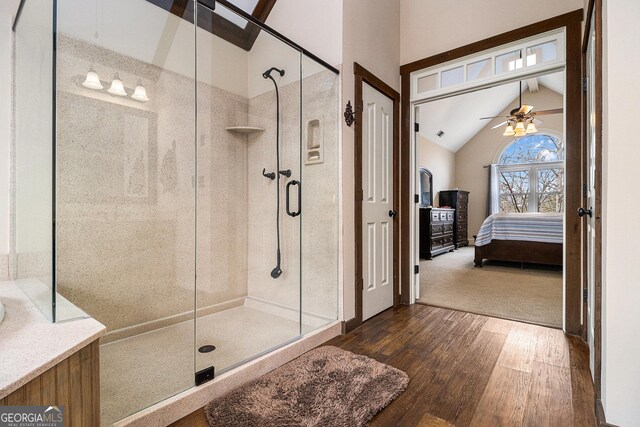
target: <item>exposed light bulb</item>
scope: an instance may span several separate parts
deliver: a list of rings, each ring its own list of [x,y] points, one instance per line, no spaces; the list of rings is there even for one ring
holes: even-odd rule
[[[120,80],[118,75],[116,72],[113,79],[110,87],[108,90],[108,92],[114,95],[121,96],[126,96],[127,94],[124,88],[123,82]]]
[[[142,84],[140,80],[138,80],[138,82],[136,86],[133,95],[130,97],[133,99],[141,102],[145,102],[149,101],[149,99],[147,95],[145,87]]]
[[[87,73],[85,81],[81,84],[85,87],[90,89],[99,90],[103,89],[103,86],[100,81],[98,74],[92,69],[90,69]]]

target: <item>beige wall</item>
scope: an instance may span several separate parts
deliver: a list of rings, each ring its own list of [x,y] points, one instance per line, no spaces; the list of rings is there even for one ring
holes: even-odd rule
[[[572,11],[583,7],[583,0],[540,0],[535,2],[535,6],[529,7],[521,13],[514,10],[514,3],[510,0],[486,0],[480,1],[458,0],[401,0],[401,64],[407,63],[480,40],[564,13]]]
[[[469,191],[469,236],[476,235],[486,216],[488,193],[488,170],[483,167],[492,163],[497,155],[511,142],[512,138],[502,136],[502,129],[490,129],[495,125],[501,122],[502,118],[493,120],[456,153],[456,174],[455,183],[459,189]],[[527,103],[534,106],[537,111],[552,108],[557,108],[563,105],[563,96],[540,85],[540,91],[536,93],[525,93]],[[538,127],[541,134],[546,130],[552,131],[561,136],[563,131],[563,115],[551,115],[542,117],[544,123]],[[503,116],[507,115],[510,110],[518,106],[518,100],[516,99],[498,115]]]
[[[640,311],[638,307],[640,303],[640,241],[640,222],[637,218],[637,213],[640,208],[640,200],[637,196],[637,168],[640,150],[637,137],[629,136],[628,125],[637,123],[637,109],[635,105],[640,94],[640,83],[636,72],[640,68],[638,18],[640,14],[640,2],[633,0],[604,0],[603,15],[604,56],[603,83],[604,104],[603,109],[603,200],[602,213],[603,235],[602,366],[602,399],[608,423],[621,426],[640,426],[640,363]]]
[[[453,189],[455,185],[456,154],[453,152],[421,136],[419,137],[418,158],[419,167],[423,167],[429,170],[433,175],[434,206],[439,206],[439,192]]]

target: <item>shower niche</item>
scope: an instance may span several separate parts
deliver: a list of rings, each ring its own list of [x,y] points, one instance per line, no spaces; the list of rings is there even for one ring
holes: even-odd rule
[[[216,376],[335,322],[338,317],[338,176],[339,78],[336,70],[291,41],[259,23],[228,1],[190,0],[186,8],[170,8],[170,2],[143,0],[57,0],[44,9],[37,0],[25,0],[15,31],[16,254],[22,287],[52,322],[90,315],[109,329],[100,346],[102,424],[108,425],[195,386],[197,371],[208,381],[213,370]],[[52,118],[35,124],[28,117]]]
[[[324,143],[323,142],[323,134],[322,119],[316,118],[307,121],[306,131],[305,158],[305,165],[321,164],[324,161],[323,156]]]

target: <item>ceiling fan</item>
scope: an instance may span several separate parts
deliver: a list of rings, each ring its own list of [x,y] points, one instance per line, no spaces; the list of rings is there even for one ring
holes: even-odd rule
[[[492,127],[491,129],[495,129],[507,125],[503,136],[511,136],[520,137],[528,134],[532,134],[537,132],[535,125],[543,123],[535,117],[541,115],[559,114],[563,112],[563,108],[552,109],[534,112],[534,107],[530,105],[526,105],[522,104],[522,83],[520,80],[519,101],[519,107],[510,111],[509,116],[504,116],[507,120]],[[484,117],[479,120],[495,119],[503,116],[492,116],[490,117]]]

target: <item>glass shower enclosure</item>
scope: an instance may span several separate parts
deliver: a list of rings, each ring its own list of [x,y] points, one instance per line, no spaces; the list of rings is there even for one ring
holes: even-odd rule
[[[339,79],[335,69],[254,19],[231,1],[193,0],[23,0],[14,27],[14,200],[13,277],[50,321],[64,321],[89,315],[108,326],[100,346],[102,424],[110,424],[333,323],[338,317],[338,197]]]

